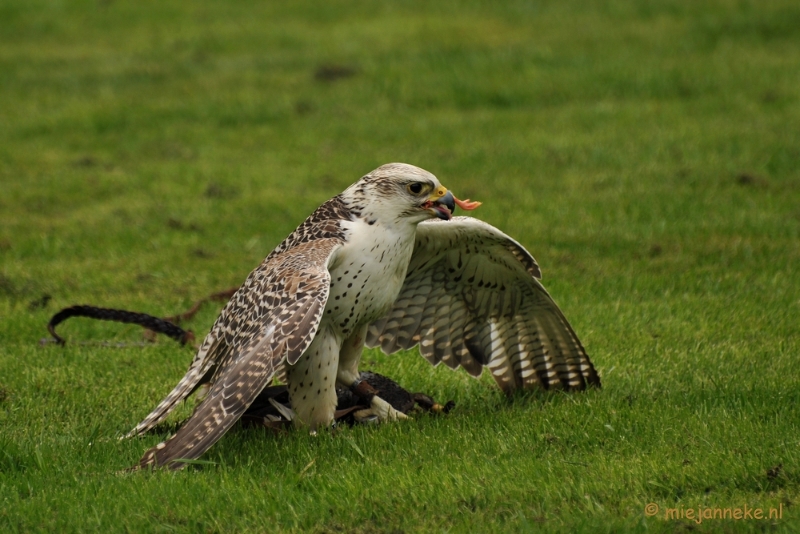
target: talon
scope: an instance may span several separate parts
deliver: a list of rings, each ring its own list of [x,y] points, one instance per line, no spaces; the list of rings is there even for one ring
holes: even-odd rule
[[[354,419],[360,423],[377,423],[387,421],[395,421],[409,418],[406,414],[396,409],[386,401],[377,396],[374,396],[368,409],[363,409],[353,413]]]
[[[408,419],[408,416],[394,408],[391,404],[377,396],[375,396],[372,400],[371,404],[373,412],[377,414],[380,421],[387,421],[385,420],[394,421],[400,419]]]
[[[378,423],[379,421],[378,415],[374,413],[371,409],[365,409],[353,413],[353,416],[356,422],[364,424],[371,424]]]

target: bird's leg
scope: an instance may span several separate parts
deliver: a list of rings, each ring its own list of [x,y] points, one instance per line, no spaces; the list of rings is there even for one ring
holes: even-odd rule
[[[358,379],[350,385],[349,389],[358,397],[369,404],[370,408],[356,412],[353,414],[356,419],[363,422],[376,419],[380,422],[385,421],[392,421],[400,419],[408,419],[408,416],[397,410],[390,404],[378,396],[379,391],[363,380]]]
[[[296,415],[294,424],[309,427],[312,432],[329,426],[333,423],[337,400],[335,385],[338,364],[339,348],[338,341],[328,328],[322,328],[306,351],[295,364],[286,366],[286,379],[292,408]]]
[[[379,392],[366,382],[361,380],[358,368],[368,325],[364,325],[345,340],[340,351],[339,364],[337,375],[337,382],[350,390],[370,407],[353,414],[359,420],[393,421],[399,419],[408,419],[406,415],[392,407],[389,403],[378,396]]]

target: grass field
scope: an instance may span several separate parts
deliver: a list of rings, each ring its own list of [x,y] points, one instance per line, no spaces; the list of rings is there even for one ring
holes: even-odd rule
[[[800,116],[800,4],[794,1],[274,2],[4,1],[0,3],[0,531],[261,532],[800,531]],[[383,162],[410,162],[434,172],[455,194],[485,202],[475,214],[523,242],[543,267],[545,284],[577,330],[602,377],[603,389],[579,394],[537,393],[505,399],[486,375],[479,380],[429,364],[413,353],[388,356],[370,350],[363,365],[458,407],[449,415],[311,437],[300,431],[280,437],[253,430],[230,432],[203,458],[211,463],[174,473],[117,474],[165,435],[118,442],[180,379],[193,353],[164,338],[145,347],[89,345],[39,346],[48,318],[60,308],[81,302],[170,316],[205,295],[241,283],[252,268],[319,204]],[[74,319],[59,329],[71,341],[140,342],[138,328]],[[780,509],[780,519],[675,519],[666,509],[745,508]],[[207,306],[188,326],[203,336],[222,305]],[[191,413],[186,405],[170,421]]]

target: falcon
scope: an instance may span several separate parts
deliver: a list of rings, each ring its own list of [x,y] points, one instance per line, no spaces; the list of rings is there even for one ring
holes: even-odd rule
[[[358,376],[362,348],[380,346],[387,354],[419,345],[419,353],[434,365],[460,366],[477,378],[487,366],[500,388],[507,392],[532,388],[581,390],[601,382],[577,335],[539,280],[542,276],[537,262],[522,245],[493,226],[472,217],[452,217],[456,206],[469,211],[481,203],[457,199],[433,174],[409,164],[393,163],[379,167],[318,208],[254,270],[224,308],[177,387],[127,436],[141,435],[163,420],[178,403],[202,386],[207,393],[188,420],[173,436],[147,451],[135,468],[164,466],[176,470],[202,455],[239,419],[258,395],[279,375],[286,379],[296,423],[316,431],[333,423],[338,386],[352,389],[370,408],[371,416],[380,421],[405,418]]]

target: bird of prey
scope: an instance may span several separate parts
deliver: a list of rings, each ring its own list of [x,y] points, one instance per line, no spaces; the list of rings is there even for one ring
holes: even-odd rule
[[[434,365],[460,366],[477,378],[486,366],[503,391],[540,387],[579,390],[601,382],[577,335],[541,283],[538,263],[519,243],[491,225],[471,217],[452,217],[455,206],[471,211],[480,203],[457,199],[433,174],[409,164],[393,163],[379,167],[318,208],[254,270],[224,308],[177,387],[127,436],[141,435],[164,419],[178,403],[202,385],[208,391],[186,423],[170,438],[147,451],[137,466],[180,468],[205,452],[238,420],[263,389],[282,373],[288,386],[296,422],[313,430],[332,424],[337,400],[336,385],[349,388],[366,402],[374,418],[382,421],[405,418],[359,377],[358,367],[363,347],[380,346],[386,354],[418,345],[420,353]]]

